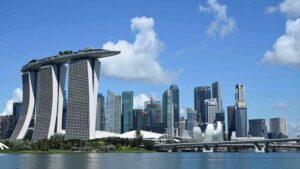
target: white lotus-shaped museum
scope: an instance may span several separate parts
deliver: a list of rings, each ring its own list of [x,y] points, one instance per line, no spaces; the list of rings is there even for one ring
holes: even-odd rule
[[[206,124],[206,127],[203,133],[200,127],[194,127],[193,130],[193,140],[197,142],[214,142],[223,141],[223,128],[221,122],[217,121],[216,124]]]

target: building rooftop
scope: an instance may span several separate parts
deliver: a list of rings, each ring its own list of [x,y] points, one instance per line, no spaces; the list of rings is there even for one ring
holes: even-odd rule
[[[94,59],[107,57],[119,54],[121,52],[119,51],[112,51],[103,49],[99,49],[85,48],[86,49],[82,49],[76,52],[74,52],[70,50],[62,52],[61,51],[56,55],[37,60],[35,59],[32,60],[22,67],[21,71],[24,72],[31,70],[36,70],[45,65],[54,64],[64,64],[69,62],[74,59],[89,58]]]

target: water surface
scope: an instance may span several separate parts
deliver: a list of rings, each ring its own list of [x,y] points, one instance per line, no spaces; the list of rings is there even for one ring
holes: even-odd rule
[[[52,154],[0,154],[0,169],[77,169],[203,169],[211,168],[214,169],[230,169],[234,168],[241,169],[295,169],[300,168],[300,153],[280,153],[275,153],[200,153],[74,153]]]

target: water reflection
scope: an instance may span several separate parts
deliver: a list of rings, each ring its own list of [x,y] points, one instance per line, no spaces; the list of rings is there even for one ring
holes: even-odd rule
[[[0,154],[0,169],[12,168],[25,169],[95,169],[99,168],[104,169],[158,169],[164,169],[168,168],[177,169],[221,168],[246,168],[244,169],[253,168],[265,168],[267,169],[282,168],[286,169],[299,167],[300,161],[300,153],[269,153],[267,154],[261,153],[188,153],[102,153],[68,153],[64,154]]]

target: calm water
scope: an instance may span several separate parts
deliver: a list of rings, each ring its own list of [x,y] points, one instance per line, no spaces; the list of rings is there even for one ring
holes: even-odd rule
[[[220,168],[230,169],[235,168],[239,169],[243,168],[246,169],[250,168],[257,169],[300,169],[300,153],[270,153],[266,154],[262,153],[79,153],[77,154],[0,154],[0,169],[80,169],[145,169],[190,169],[211,168],[215,169]]]

